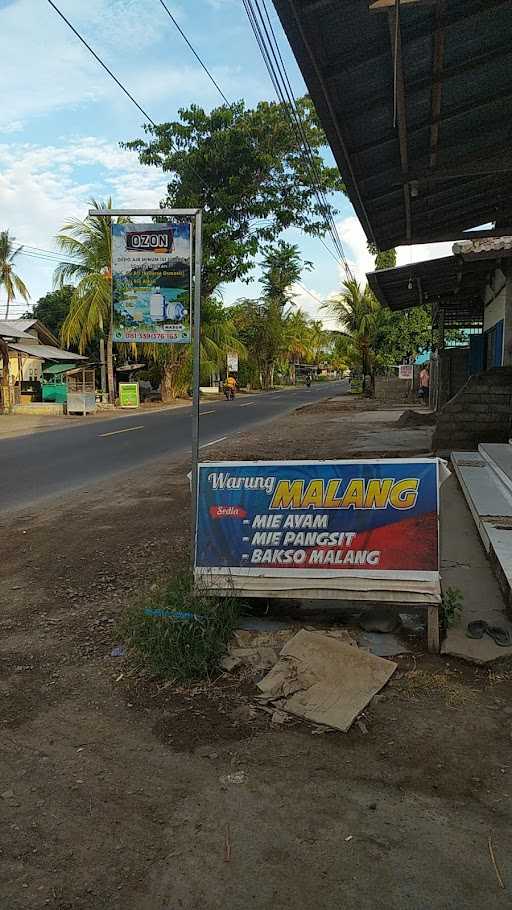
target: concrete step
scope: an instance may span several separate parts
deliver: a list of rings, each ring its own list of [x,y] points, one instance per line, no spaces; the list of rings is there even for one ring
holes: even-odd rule
[[[478,450],[479,454],[489,465],[499,478],[512,496],[512,446],[506,443],[481,443]]]
[[[508,447],[504,445],[491,446],[489,443],[486,447],[485,458],[483,452],[452,452],[451,461],[494,571],[506,600],[507,606],[512,606],[512,487],[501,480],[507,466],[505,458],[500,458],[501,453],[492,450]],[[499,464],[493,459],[494,454],[499,458]],[[512,485],[512,472],[510,479]]]

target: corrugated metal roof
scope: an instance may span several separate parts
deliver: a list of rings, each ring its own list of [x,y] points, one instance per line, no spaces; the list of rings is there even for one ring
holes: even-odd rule
[[[454,256],[450,256],[399,267],[374,271],[367,275],[370,287],[381,304],[392,310],[405,310],[424,304],[437,306],[445,311],[445,325],[453,327],[477,327],[482,324],[484,307],[483,294],[492,266],[488,260],[477,259],[470,261],[464,261]]]
[[[35,336],[28,334],[26,330],[27,326],[22,325],[28,321],[22,320],[0,320],[0,336],[4,337],[21,338],[25,339],[32,338],[37,341]]]
[[[510,147],[510,124],[512,120],[512,20],[510,0],[450,0],[442,4],[413,3],[401,5],[398,80],[398,127],[394,126],[393,6],[386,12],[369,12],[369,0],[273,0],[324,127],[352,203],[366,233],[382,250],[408,242],[418,243],[462,238],[463,231],[495,220],[505,228],[512,224],[512,153]]]
[[[13,320],[7,320],[10,325],[15,327],[20,330],[26,332],[31,328],[37,324],[38,320],[36,319],[17,319]]]
[[[41,360],[58,361],[85,361],[89,358],[48,345],[15,343],[9,343],[9,349],[23,353]]]

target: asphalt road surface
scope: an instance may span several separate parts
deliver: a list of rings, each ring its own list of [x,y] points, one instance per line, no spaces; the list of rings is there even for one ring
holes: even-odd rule
[[[191,445],[191,407],[142,413],[105,420],[94,420],[71,427],[38,432],[28,435],[0,440],[0,511],[23,508],[50,497],[87,489],[96,482],[167,455],[171,458],[185,457]],[[274,418],[306,403],[346,392],[349,384],[345,381],[333,383],[319,383],[308,389],[302,387],[253,396],[239,396],[233,401],[201,402],[200,439],[201,450],[240,431],[252,428],[260,422]]]

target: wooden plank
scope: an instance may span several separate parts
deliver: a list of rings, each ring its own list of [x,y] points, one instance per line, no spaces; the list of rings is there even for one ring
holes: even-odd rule
[[[439,611],[438,607],[434,607],[428,607],[427,618],[427,627],[428,651],[434,653],[439,653],[440,647],[439,618]]]
[[[402,62],[400,23],[397,23],[397,12],[388,10],[388,18],[393,59],[396,69],[396,99],[400,156],[402,172],[407,173],[409,169],[408,160],[407,113],[404,76]],[[406,239],[411,241],[412,233],[411,206],[409,184],[404,181],[403,189],[406,230]]]
[[[436,10],[436,24],[434,46],[433,75],[431,109],[432,117],[430,147],[430,168],[436,167],[439,141],[439,135],[440,125],[438,121],[441,111],[441,104],[443,83],[440,78],[443,69],[444,51],[444,41],[445,33],[443,25],[444,0],[438,0]]]

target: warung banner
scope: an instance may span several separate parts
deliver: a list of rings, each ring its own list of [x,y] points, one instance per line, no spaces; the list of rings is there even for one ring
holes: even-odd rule
[[[371,578],[436,580],[438,576],[438,464],[436,459],[366,461],[213,463],[199,465],[199,491],[197,507],[196,574],[277,575],[320,577],[343,574]]]

